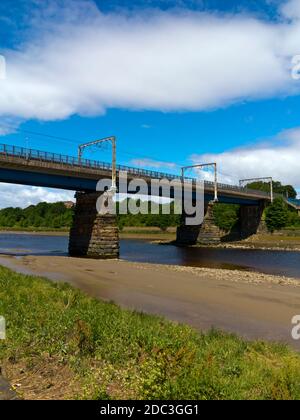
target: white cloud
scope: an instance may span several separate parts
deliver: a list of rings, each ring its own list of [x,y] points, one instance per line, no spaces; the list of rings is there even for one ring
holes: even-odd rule
[[[5,136],[9,134],[14,133],[16,131],[15,128],[5,127],[7,126],[1,126],[0,124],[0,136]]]
[[[23,122],[16,118],[4,117],[2,117],[0,123],[0,136],[5,136],[16,132],[19,126],[19,125]]]
[[[45,188],[39,187],[30,187],[19,185],[0,183],[0,193],[1,197],[0,208],[13,207],[18,207],[25,208],[32,204],[36,204],[40,202],[49,202],[70,201],[74,201],[74,193],[69,191],[65,191]]]
[[[173,162],[167,162],[154,160],[146,158],[137,158],[139,159],[135,159],[131,160],[130,164],[136,166],[144,168],[148,168],[161,169],[165,168],[170,169],[174,169],[179,168],[177,164]]]
[[[287,17],[292,19],[299,18],[300,18],[300,4],[299,0],[290,0],[283,4],[283,5],[281,8],[282,14]]]
[[[296,188],[300,189],[300,167],[299,163],[300,149],[300,127],[290,130],[283,131],[275,137],[251,146],[237,149],[218,154],[210,154],[194,155],[190,158],[194,163],[213,162],[217,162],[220,181],[236,184],[239,179],[258,177],[272,177],[276,180],[280,181],[285,184],[291,184]],[[210,175],[205,174],[209,180]]]
[[[35,18],[34,25],[18,50],[6,51],[7,67],[7,79],[0,83],[0,115],[5,115],[46,120],[64,119],[73,114],[90,115],[99,115],[111,107],[134,109],[177,110],[204,110],[227,105],[239,101],[299,92],[300,85],[291,78],[290,71],[291,56],[299,53],[300,26],[298,2],[291,1],[283,8],[285,15],[280,22],[267,22],[244,14],[222,15],[180,10],[163,12],[157,11],[135,11],[135,15],[125,14],[103,14],[91,3],[77,1],[57,10],[53,6],[41,17]]]

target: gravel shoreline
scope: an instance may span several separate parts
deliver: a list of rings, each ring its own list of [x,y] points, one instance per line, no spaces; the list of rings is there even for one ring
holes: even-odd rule
[[[286,276],[274,275],[244,270],[237,270],[221,269],[201,267],[194,267],[174,265],[153,264],[128,262],[124,260],[119,260],[125,263],[133,266],[139,269],[148,269],[150,268],[157,272],[164,270],[168,270],[178,272],[194,274],[202,277],[204,275],[213,280],[223,280],[236,283],[259,284],[268,284],[285,286],[284,285],[300,287],[300,279],[291,278]]]
[[[202,245],[200,244],[190,245],[189,248],[204,248],[209,249],[207,248],[218,249],[231,249],[252,250],[259,250],[282,251],[289,251],[300,252],[300,247],[297,243],[296,245],[290,244],[285,245],[273,244],[272,245],[263,243],[261,244],[253,242],[245,242],[241,242],[233,243],[224,242],[217,244],[207,245],[209,244]],[[152,240],[151,243],[159,245],[169,245],[180,246],[175,241],[161,240]]]

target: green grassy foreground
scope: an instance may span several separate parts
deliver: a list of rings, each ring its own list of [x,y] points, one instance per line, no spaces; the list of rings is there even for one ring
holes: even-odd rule
[[[116,398],[163,399],[300,399],[300,355],[285,346],[260,342],[247,342],[235,336],[213,331],[203,335],[186,326],[169,322],[162,318],[124,310],[114,304],[95,300],[66,284],[56,284],[41,278],[17,274],[0,266],[0,313],[7,319],[7,340],[0,342],[0,365],[9,372],[12,383],[23,380],[31,385],[24,386],[23,397],[75,398],[112,399]],[[52,377],[48,378],[50,365]],[[22,393],[22,386],[18,389]]]

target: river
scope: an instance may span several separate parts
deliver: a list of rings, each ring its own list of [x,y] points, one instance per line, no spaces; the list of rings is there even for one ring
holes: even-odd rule
[[[202,248],[188,248],[176,247],[172,245],[161,245],[138,239],[122,239],[120,242],[120,257],[127,261],[200,267],[231,269],[236,269],[263,272],[270,274],[284,275],[289,277],[300,278],[300,252],[294,251],[268,250],[242,249]],[[68,236],[59,236],[43,235],[11,233],[0,233],[0,254],[20,256],[29,255],[48,255],[63,256],[67,255],[68,241]]]

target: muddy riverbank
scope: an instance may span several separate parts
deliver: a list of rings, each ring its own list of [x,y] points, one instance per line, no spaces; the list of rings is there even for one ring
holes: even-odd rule
[[[115,302],[124,307],[149,313],[162,315],[172,320],[187,323],[200,330],[206,330],[213,327],[236,333],[248,339],[262,339],[288,342],[300,351],[300,342],[291,339],[291,320],[293,316],[300,313],[300,280],[284,277],[234,270],[227,270],[134,263],[123,261],[108,261],[77,259],[65,257],[33,256],[13,257],[1,256],[0,263],[20,272],[44,276],[56,281],[65,281],[97,298]]]

